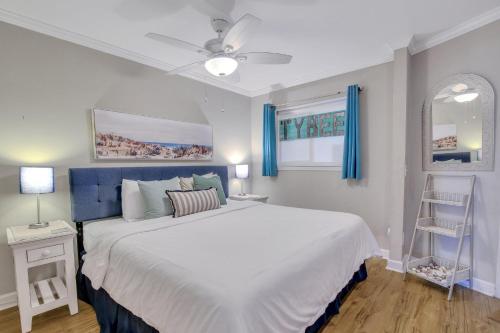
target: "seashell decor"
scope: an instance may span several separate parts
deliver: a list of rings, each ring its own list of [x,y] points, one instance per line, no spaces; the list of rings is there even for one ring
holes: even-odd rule
[[[425,265],[420,265],[416,267],[411,268],[411,271],[417,274],[436,280],[440,282],[445,282],[448,276],[452,274],[452,269],[449,269],[444,266],[439,265],[434,262],[430,262],[429,264]]]

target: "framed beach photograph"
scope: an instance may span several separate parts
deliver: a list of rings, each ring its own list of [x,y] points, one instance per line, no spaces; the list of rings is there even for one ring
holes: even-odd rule
[[[203,160],[211,160],[213,153],[213,137],[211,125],[190,123],[123,113],[106,110],[94,109],[92,113],[93,124],[94,156],[96,160],[165,160],[169,161],[186,160],[198,161]]]
[[[456,124],[433,124],[433,151],[452,150],[457,150],[457,131]]]

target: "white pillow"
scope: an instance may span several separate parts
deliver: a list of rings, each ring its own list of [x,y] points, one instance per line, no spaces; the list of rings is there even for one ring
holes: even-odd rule
[[[190,191],[194,190],[194,182],[193,177],[183,178],[185,177],[180,177],[180,184],[182,191]],[[209,173],[204,175],[201,177],[209,178],[213,177],[215,174],[212,172]]]
[[[122,181],[122,213],[123,217],[126,222],[133,222],[141,220],[144,220],[144,213],[145,209],[142,195],[139,188],[137,181],[124,179]]]

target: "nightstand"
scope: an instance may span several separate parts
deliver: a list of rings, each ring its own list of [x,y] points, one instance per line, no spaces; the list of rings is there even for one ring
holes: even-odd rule
[[[63,221],[54,221],[49,223],[49,227],[37,229],[30,229],[26,226],[15,226],[7,228],[8,245],[12,248],[14,258],[18,304],[21,322],[21,328],[23,333],[31,331],[32,317],[45,312],[65,305],[69,306],[70,315],[76,314],[78,310],[73,239],[74,239],[76,232],[70,225]],[[45,280],[30,282],[28,275],[29,268],[50,264],[55,262],[56,268],[56,276]]]
[[[255,194],[249,194],[241,195],[237,194],[239,195],[231,195],[228,197],[232,200],[239,201],[257,201],[265,203],[267,203],[268,197],[268,196],[259,195]]]

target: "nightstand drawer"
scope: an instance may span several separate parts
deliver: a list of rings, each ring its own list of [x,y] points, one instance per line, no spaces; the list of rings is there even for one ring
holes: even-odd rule
[[[57,244],[57,245],[46,247],[30,250],[27,251],[27,254],[28,262],[32,262],[36,261],[53,257],[59,256],[64,254],[64,248],[63,244]]]

